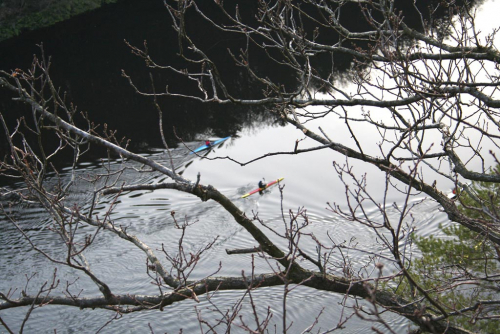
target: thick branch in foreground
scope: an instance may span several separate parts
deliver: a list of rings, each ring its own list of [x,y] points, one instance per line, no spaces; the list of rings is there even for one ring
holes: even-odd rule
[[[169,292],[163,295],[116,295],[110,300],[103,297],[93,297],[86,298],[78,297],[54,296],[44,297],[26,296],[22,298],[13,300],[11,299],[6,300],[5,296],[0,296],[4,301],[0,303],[0,310],[37,304],[43,304],[73,306],[80,308],[111,308],[115,306],[123,312],[128,310],[123,306],[135,306],[139,309],[161,309],[166,306],[182,300],[192,298],[193,294],[202,295],[208,292],[227,290],[246,290],[249,285],[264,287],[274,286],[284,284],[279,275],[273,274],[268,275],[264,274],[253,277],[251,280],[242,278],[226,277],[210,278],[199,282],[191,288],[186,288],[173,292]]]
[[[0,310],[37,304],[61,305],[77,307],[82,309],[87,308],[97,308],[114,309],[123,313],[145,310],[161,309],[176,302],[202,295],[209,292],[228,290],[245,290],[249,288],[257,288],[284,285],[283,277],[279,273],[258,275],[249,279],[229,277],[210,278],[199,282],[187,288],[161,295],[152,296],[140,295],[123,295],[113,296],[112,300],[101,297],[88,298],[55,296],[41,297],[28,296],[18,299],[5,301],[0,303]],[[418,304],[411,303],[390,292],[378,291],[372,294],[369,293],[366,284],[360,281],[354,282],[340,277],[305,271],[302,274],[291,279],[292,283],[304,285],[315,289],[354,296],[369,299],[413,321],[426,331],[442,333],[464,334],[469,332],[451,325],[445,320],[434,320],[432,315],[425,313]]]

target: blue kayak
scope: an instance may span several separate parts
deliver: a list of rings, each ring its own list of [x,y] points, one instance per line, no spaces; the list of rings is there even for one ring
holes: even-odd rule
[[[206,145],[201,146],[197,148],[191,152],[189,153],[191,154],[199,152],[210,148],[214,146],[223,142],[231,137],[232,136],[229,136],[212,142],[210,146]]]

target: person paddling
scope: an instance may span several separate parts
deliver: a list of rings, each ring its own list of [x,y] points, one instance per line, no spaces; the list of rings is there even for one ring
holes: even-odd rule
[[[267,184],[261,180],[258,182],[259,192],[260,195],[264,194],[264,190],[266,189],[267,185]]]
[[[212,144],[208,139],[207,141],[206,139],[205,144],[207,147],[211,147],[212,145]]]

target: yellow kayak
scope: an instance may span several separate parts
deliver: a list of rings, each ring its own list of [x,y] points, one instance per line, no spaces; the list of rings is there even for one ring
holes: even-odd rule
[[[249,192],[240,197],[242,198],[245,198],[260,191],[262,191],[268,188],[273,185],[278,183],[284,179],[285,178],[279,178],[279,179],[269,182],[266,186],[262,188],[258,188]]]

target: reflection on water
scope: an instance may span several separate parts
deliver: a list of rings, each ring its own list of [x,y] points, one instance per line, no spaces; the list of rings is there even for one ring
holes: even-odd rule
[[[268,227],[282,228],[283,222],[280,206],[281,196],[279,187],[273,187],[264,194],[241,199],[241,195],[254,188],[262,176],[269,180],[283,176],[283,206],[286,218],[289,210],[295,211],[304,206],[307,210],[310,224],[306,230],[326,245],[344,245],[344,255],[348,254],[355,261],[353,269],[359,270],[372,260],[373,254],[365,251],[380,252],[390,258],[388,251],[381,248],[372,232],[364,226],[344,221],[327,210],[326,202],[344,203],[343,192],[331,167],[332,151],[313,152],[307,156],[285,156],[259,161],[244,167],[227,160],[211,158],[229,156],[243,160],[253,158],[261,153],[262,143],[266,143],[270,150],[284,151],[297,137],[292,128],[269,127],[257,132],[242,132],[240,136],[207,153],[206,159],[190,155],[188,148],[179,148],[171,151],[177,170],[193,181],[200,172],[202,184],[213,184],[249,216],[257,213]],[[180,231],[175,229],[170,212],[174,209],[177,219],[195,223],[188,229],[184,246],[186,251],[193,252],[216,239],[215,245],[202,258],[191,278],[196,279],[212,272],[221,262],[222,268],[218,274],[240,276],[242,269],[249,273],[251,257],[247,255],[226,255],[226,249],[245,248],[255,246],[247,233],[215,201],[203,202],[191,195],[165,189],[156,191],[136,191],[122,194],[111,216],[113,220],[150,246],[165,263],[165,256],[161,254],[162,247],[170,254],[176,254]],[[66,281],[74,282],[74,291],[84,289],[84,295],[99,295],[98,290],[89,279],[69,269],[52,264],[32,249],[9,222],[2,218],[0,240],[0,290],[24,287],[25,275],[38,274],[32,279],[30,293],[39,284],[51,278],[55,267],[62,284],[58,291],[62,291]],[[113,293],[130,293],[153,294],[158,292],[147,275],[145,255],[131,244],[105,231],[99,233],[94,244],[85,252],[92,270],[101,279],[108,282]],[[176,331],[182,327],[187,334],[197,329],[194,302],[186,301],[167,308],[164,312],[154,311],[128,315],[114,321],[103,333],[146,331],[148,322],[157,331]],[[290,294],[288,317],[300,330],[311,324],[312,316],[325,307],[325,314],[318,322],[322,329],[336,326],[342,296],[301,288]],[[49,306],[35,311],[27,330],[42,329],[48,333],[54,328],[69,332],[89,331],[89,325],[95,331],[115,315],[107,311],[73,310]],[[59,238],[49,230],[50,222],[42,211],[35,207],[13,207],[13,216],[40,247],[58,257]],[[414,212],[415,221],[408,223],[418,227],[417,232],[424,235],[435,234],[438,222],[446,222],[446,217],[435,210],[436,203],[425,200]],[[106,167],[115,170],[128,167],[119,180],[131,184],[164,182],[164,176],[145,173],[132,163],[117,160],[106,163]],[[283,287],[278,287],[254,292],[261,306],[270,306],[275,315],[272,323],[280,328],[280,321]],[[85,211],[85,202],[90,198],[93,187],[80,178],[73,187],[73,196],[67,199],[67,206],[77,202]],[[225,291],[213,300],[222,308],[229,308],[242,293],[237,291]],[[83,163],[76,172],[79,176],[87,178],[103,171],[100,163]],[[163,164],[170,165],[170,159],[162,149],[143,154]],[[24,314],[23,309],[5,311],[10,324],[19,324]],[[353,319],[348,324],[348,333],[362,333],[367,324]],[[113,197],[104,197],[95,212],[99,217],[106,213]],[[201,297],[201,303],[195,305],[209,319],[218,316],[208,310],[209,303]],[[305,236],[301,241],[304,250],[313,254],[317,243]],[[397,328],[404,328],[408,322],[389,314],[387,320]],[[342,254],[337,251],[332,252],[331,263],[339,263],[337,274],[341,274]],[[256,261],[256,272],[270,272],[268,264],[260,259]],[[272,233],[268,236],[284,249],[288,244]],[[375,220],[383,218],[373,206],[367,213]],[[83,233],[92,233],[93,228],[81,227]],[[190,148],[197,147],[198,142],[187,143]],[[307,308],[303,308],[304,300],[311,300]],[[378,258],[385,263],[391,268],[391,262]],[[397,211],[388,214],[397,219]],[[310,171],[314,160],[314,174]],[[371,273],[361,271],[365,276]]]

